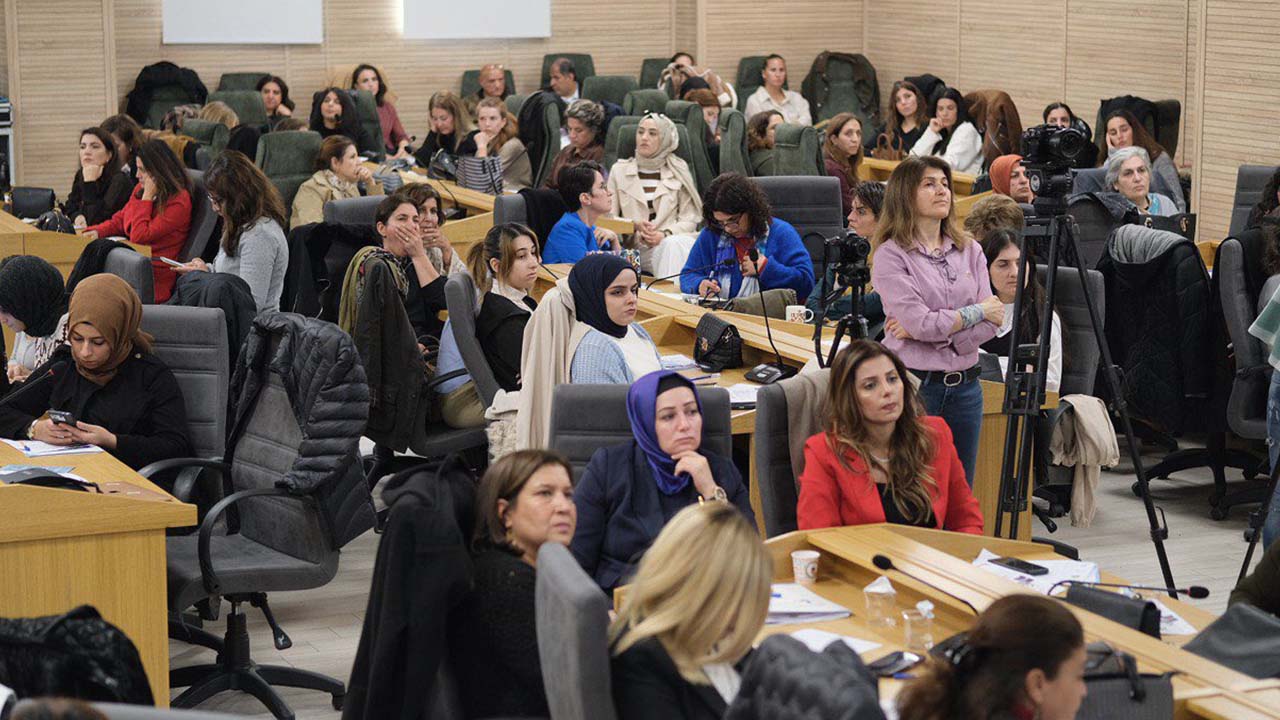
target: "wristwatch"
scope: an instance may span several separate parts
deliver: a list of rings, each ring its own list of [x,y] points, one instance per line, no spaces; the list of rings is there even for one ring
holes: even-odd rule
[[[34,429],[39,421],[39,417],[28,426],[26,433],[26,439],[34,439]]]
[[[700,495],[698,496],[701,503],[709,500],[714,501],[727,501],[727,495],[723,488],[717,485],[710,498]]]

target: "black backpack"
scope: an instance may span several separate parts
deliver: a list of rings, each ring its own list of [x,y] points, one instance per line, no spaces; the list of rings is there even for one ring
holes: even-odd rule
[[[154,699],[139,653],[129,638],[120,630],[103,619],[95,608],[84,604],[64,614],[34,618],[0,619],[0,681],[14,690],[19,697],[56,696],[88,701],[154,705]]]
[[[809,102],[815,123],[828,119],[841,112],[852,112],[858,117],[866,134],[881,125],[880,93],[875,68],[864,55],[824,51],[815,58],[808,74],[802,82],[802,94]]]
[[[923,75],[903,78],[907,81],[910,82],[919,89],[927,106],[932,107],[934,102],[940,97],[947,88],[946,82],[931,74],[923,74]]]

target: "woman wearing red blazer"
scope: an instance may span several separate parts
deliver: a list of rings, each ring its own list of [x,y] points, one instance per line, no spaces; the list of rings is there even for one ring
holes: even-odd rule
[[[925,416],[914,386],[908,381],[906,368],[896,355],[874,341],[856,340],[838,354],[832,366],[828,394],[829,412],[826,431],[810,437],[804,446],[805,468],[801,475],[797,517],[800,530],[885,522],[980,534],[984,529],[978,502],[970,490],[947,424],[941,418]]]
[[[191,185],[183,165],[167,144],[159,140],[150,140],[142,144],[136,155],[138,185],[123,208],[107,220],[84,230],[83,235],[91,240],[101,237],[124,236],[133,244],[150,246],[154,285],[154,300],[162,304],[171,296],[177,274],[159,258],[178,260],[190,230],[192,210]]]

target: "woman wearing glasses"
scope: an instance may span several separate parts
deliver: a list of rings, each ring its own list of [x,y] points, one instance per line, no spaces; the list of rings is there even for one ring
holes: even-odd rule
[[[972,487],[982,413],[982,392],[979,382],[978,347],[992,338],[1003,322],[1005,307],[992,290],[983,249],[958,224],[951,189],[951,169],[945,160],[934,156],[910,156],[902,161],[888,180],[882,211],[873,243],[877,248],[872,266],[872,283],[882,298],[886,320],[884,342],[921,381],[919,393],[929,414],[941,416],[950,427],[967,480]]]
[[[756,182],[737,173],[725,173],[714,179],[703,197],[703,217],[707,225],[697,238],[686,262],[680,282],[682,292],[727,299],[752,295],[775,288],[790,288],[795,290],[798,302],[804,302],[814,285],[814,273],[810,256],[795,228],[785,221],[772,217],[768,200]]]

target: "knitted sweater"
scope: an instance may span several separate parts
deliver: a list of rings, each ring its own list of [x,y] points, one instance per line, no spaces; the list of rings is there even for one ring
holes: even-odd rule
[[[227,255],[225,250],[220,248],[213,265],[214,271],[238,275],[249,285],[258,313],[278,310],[288,264],[289,248],[283,229],[274,220],[264,217],[242,232],[237,253],[234,257]]]
[[[635,380],[622,350],[610,337],[593,328],[581,340],[571,362],[570,379],[574,384],[629,384]],[[629,326],[643,339],[652,344],[652,338],[638,323]],[[654,354],[658,355],[655,345]]]

